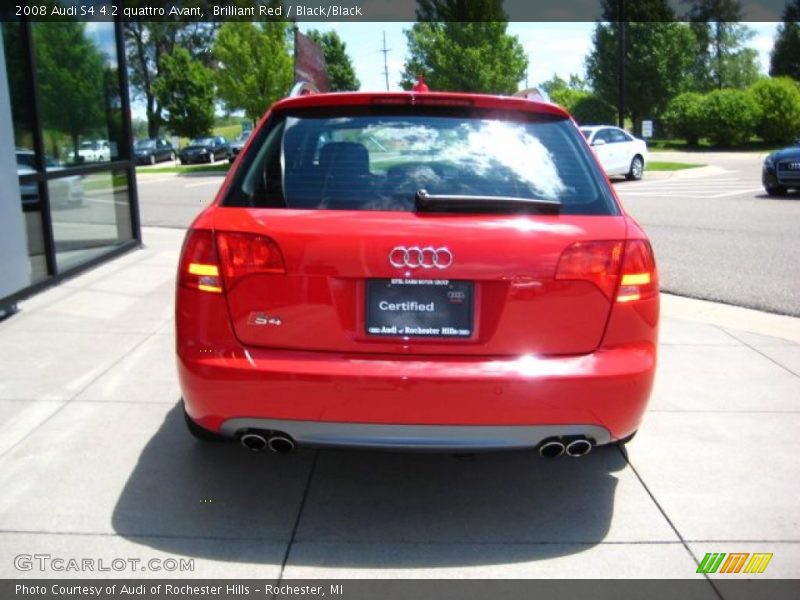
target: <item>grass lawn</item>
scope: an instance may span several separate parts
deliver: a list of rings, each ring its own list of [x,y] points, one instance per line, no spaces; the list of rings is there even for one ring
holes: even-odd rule
[[[694,152],[759,152],[761,151],[770,152],[785,146],[776,146],[763,141],[760,138],[754,137],[743,145],[732,148],[714,146],[706,139],[700,139],[698,146],[689,146],[685,140],[673,139],[675,140],[657,139],[651,139],[647,140],[648,148],[651,152],[656,151],[660,152],[669,151]]]
[[[172,173],[191,173],[214,172],[228,172],[230,164],[226,161],[213,164],[184,165],[165,167],[157,167],[137,169],[137,175]]]
[[[649,161],[646,166],[646,170],[651,171],[675,171],[706,166],[701,164],[694,164],[677,162],[655,161]]]

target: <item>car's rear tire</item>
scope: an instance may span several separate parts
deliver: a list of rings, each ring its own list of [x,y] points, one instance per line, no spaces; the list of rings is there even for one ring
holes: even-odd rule
[[[787,192],[787,188],[783,186],[765,186],[765,190],[769,196],[784,196]]]
[[[215,432],[205,429],[194,422],[184,409],[184,416],[186,425],[189,432],[195,439],[204,442],[220,442],[227,441],[227,438]]]
[[[644,159],[639,155],[635,155],[632,160],[629,171],[626,175],[626,179],[631,180],[639,180],[642,178],[644,169]]]

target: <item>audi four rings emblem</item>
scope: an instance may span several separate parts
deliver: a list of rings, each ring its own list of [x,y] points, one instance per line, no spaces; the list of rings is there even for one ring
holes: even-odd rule
[[[448,248],[444,247],[435,248],[431,246],[423,247],[415,246],[407,248],[403,246],[397,246],[392,249],[389,254],[389,261],[392,266],[398,268],[406,267],[411,268],[416,268],[421,267],[427,269],[435,268],[442,269],[448,268],[453,262],[453,256],[451,252]]]

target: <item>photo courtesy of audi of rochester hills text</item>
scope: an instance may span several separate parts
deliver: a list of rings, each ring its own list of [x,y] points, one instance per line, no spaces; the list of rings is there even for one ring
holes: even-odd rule
[[[682,600],[781,600],[800,596],[800,0],[6,0],[0,14],[0,600],[282,600],[318,598],[349,600],[635,598]]]

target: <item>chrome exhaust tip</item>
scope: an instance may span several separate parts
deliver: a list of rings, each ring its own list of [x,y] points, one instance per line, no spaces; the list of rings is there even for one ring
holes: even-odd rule
[[[592,449],[592,443],[586,439],[579,439],[571,442],[566,446],[566,454],[571,457],[581,457],[587,455]]]
[[[248,433],[241,436],[240,443],[249,450],[255,452],[259,452],[263,450],[267,447],[267,440],[262,435],[254,433]]]
[[[278,434],[270,437],[267,443],[270,450],[275,453],[289,453],[295,450],[296,445],[293,439],[287,435],[283,434]]]
[[[561,456],[565,451],[565,447],[563,443],[557,440],[552,440],[542,443],[539,447],[539,455],[546,458],[555,458]]]

